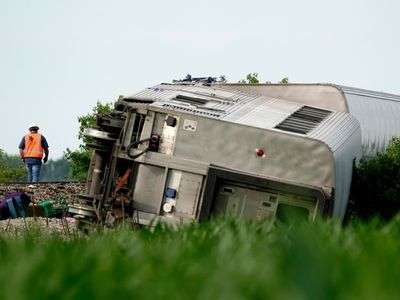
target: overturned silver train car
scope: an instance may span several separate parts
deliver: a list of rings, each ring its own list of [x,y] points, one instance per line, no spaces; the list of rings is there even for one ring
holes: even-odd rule
[[[93,142],[87,145],[93,152],[84,195],[79,196],[82,204],[70,206],[70,213],[112,224],[124,218],[131,218],[134,222],[145,225],[155,219],[171,223],[206,220],[213,216],[230,215],[241,218],[255,218],[275,217],[284,220],[295,214],[313,221],[317,216],[343,218],[346,209],[351,183],[353,160],[361,157],[361,134],[359,122],[351,114],[253,93],[226,88],[222,85],[180,83],[157,85],[128,97],[121,97],[115,104],[115,111],[97,116],[96,127],[85,131],[86,135],[93,138]]]

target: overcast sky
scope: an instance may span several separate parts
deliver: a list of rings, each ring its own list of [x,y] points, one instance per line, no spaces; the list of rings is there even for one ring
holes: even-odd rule
[[[0,141],[0,148],[11,154],[18,154],[18,144],[31,122],[38,123],[50,146],[50,158],[60,158],[66,148],[76,149],[80,143],[77,137],[79,125],[77,118],[91,111],[98,101],[113,102],[121,95],[129,95],[156,84],[183,78],[188,74],[195,76],[225,76],[229,82],[236,82],[251,72],[258,72],[261,80],[276,82],[287,76],[292,83],[334,83],[368,89],[400,94],[400,16],[400,1],[392,0],[331,0],[242,1],[228,0],[203,1],[153,0],[138,1],[64,0],[0,0],[0,96],[2,137]]]

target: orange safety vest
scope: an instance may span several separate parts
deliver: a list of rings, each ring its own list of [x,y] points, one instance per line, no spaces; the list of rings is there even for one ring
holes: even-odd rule
[[[29,157],[34,158],[42,158],[44,150],[42,146],[42,135],[38,133],[31,133],[25,135],[25,147],[23,151],[24,153],[24,157],[27,158]]]

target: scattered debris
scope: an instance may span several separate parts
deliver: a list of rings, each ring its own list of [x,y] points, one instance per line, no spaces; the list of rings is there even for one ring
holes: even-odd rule
[[[12,218],[0,221],[0,235],[8,235],[16,237],[20,237],[33,232],[39,232],[45,235],[59,234],[61,238],[68,239],[78,234],[76,219],[69,217],[67,213],[62,213],[67,211],[68,202],[72,202],[76,194],[80,194],[84,189],[84,183],[78,182],[56,182],[52,183],[39,183],[35,184],[25,183],[0,183],[0,199],[4,199],[8,195],[13,192],[22,192],[28,195],[32,201],[28,208],[27,215],[29,217]],[[58,214],[57,208],[61,209],[61,214]]]

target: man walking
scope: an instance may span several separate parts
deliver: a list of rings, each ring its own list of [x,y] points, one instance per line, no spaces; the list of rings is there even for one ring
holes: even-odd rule
[[[39,128],[37,124],[34,123],[29,126],[29,133],[24,136],[21,141],[19,145],[19,150],[21,159],[25,164],[27,168],[28,174],[28,182],[38,182],[39,180],[42,159],[43,157],[43,163],[47,163],[49,153],[48,148],[48,144],[44,136],[38,133]]]

